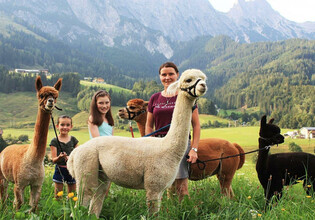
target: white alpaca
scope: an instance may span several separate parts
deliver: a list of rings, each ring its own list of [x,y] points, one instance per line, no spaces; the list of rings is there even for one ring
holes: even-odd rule
[[[162,195],[165,189],[169,187],[174,181],[179,168],[179,164],[185,153],[187,146],[191,120],[192,111],[191,110],[197,97],[204,95],[206,91],[206,76],[199,70],[191,69],[185,71],[178,81],[169,86],[168,90],[169,94],[178,91],[178,95],[169,132],[164,138],[146,137],[148,138],[131,138],[115,136],[105,136],[92,139],[75,149],[70,155],[67,165],[71,175],[77,180],[77,189],[80,199],[82,205],[86,206],[90,203],[90,213],[94,214],[98,217],[101,211],[106,190],[110,181],[121,186],[134,189],[146,189],[147,204],[150,214],[158,212]]]

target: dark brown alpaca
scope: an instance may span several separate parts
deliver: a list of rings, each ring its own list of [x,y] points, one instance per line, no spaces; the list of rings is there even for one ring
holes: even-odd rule
[[[245,161],[245,155],[240,155],[242,156],[233,157],[219,161],[221,160],[210,161],[205,163],[206,165],[203,170],[203,165],[200,165],[200,170],[197,164],[191,164],[190,175],[189,179],[195,181],[204,179],[213,175],[217,175],[217,177],[220,183],[221,191],[223,194],[230,198],[232,198],[234,195],[231,185],[235,172],[242,167]],[[234,155],[237,155],[244,152],[242,148],[238,144],[234,143],[233,144],[226,140],[215,138],[208,138],[206,139],[201,139],[199,143],[198,150],[198,158],[203,161]],[[127,102],[127,107],[120,109],[118,115],[124,119],[135,120],[139,129],[141,136],[145,136],[145,127],[147,112],[147,108],[148,102],[141,99],[132,99]]]
[[[266,116],[263,116],[261,120],[260,130],[259,147],[260,150],[258,155],[258,159],[256,165],[256,169],[260,183],[261,183],[264,189],[266,199],[268,204],[272,196],[276,195],[278,199],[281,197],[283,186],[297,183],[297,180],[304,180],[304,186],[311,184],[314,191],[315,165],[315,157],[314,155],[302,152],[285,153],[281,153],[269,155],[269,148],[263,149],[267,146],[284,143],[284,137],[280,133],[280,128],[276,125],[272,124],[274,120],[273,118],[266,124]],[[310,194],[312,188],[307,188],[307,193]]]
[[[14,205],[18,210],[23,203],[24,198],[23,197],[25,187],[30,185],[30,201],[31,211],[34,211],[37,207],[41,192],[42,185],[44,180],[44,165],[43,163],[46,149],[47,137],[50,119],[50,114],[53,109],[61,87],[62,81],[60,78],[53,87],[49,86],[43,87],[41,79],[38,75],[35,85],[37,93],[38,103],[38,112],[34,132],[34,136],[30,145],[12,145],[5,148],[0,155],[0,197],[3,204],[7,198],[7,192],[8,182],[14,182],[14,194],[15,196]]]

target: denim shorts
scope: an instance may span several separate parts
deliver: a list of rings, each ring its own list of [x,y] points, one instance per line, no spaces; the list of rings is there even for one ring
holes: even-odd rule
[[[70,185],[76,183],[75,179],[72,177],[66,167],[61,167],[57,165],[55,165],[55,171],[53,177],[53,182],[60,183],[66,183]]]
[[[184,179],[189,177],[188,168],[188,164],[186,156],[186,154],[187,156],[190,150],[190,139],[189,139],[186,151],[183,158],[182,159],[180,163],[180,165],[179,170],[177,174],[176,179]]]

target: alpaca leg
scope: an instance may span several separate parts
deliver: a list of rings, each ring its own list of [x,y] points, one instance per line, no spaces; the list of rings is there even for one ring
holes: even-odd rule
[[[84,149],[84,152],[75,152],[75,154],[70,168],[75,177],[77,183],[76,184],[77,191],[79,199],[79,204],[87,207],[90,203],[91,199],[95,192],[98,186],[98,179],[99,171],[100,167],[97,152],[93,149]],[[84,163],[86,155],[89,155],[90,160],[89,163]]]
[[[167,198],[171,199],[172,198],[176,195],[176,186],[175,181],[174,181],[170,188],[167,189]]]
[[[95,214],[98,218],[101,212],[104,200],[104,198],[107,194],[110,186],[110,181],[106,180],[103,172],[100,172],[99,175],[99,184],[97,189],[96,190],[90,203],[90,208],[89,213]]]
[[[4,179],[0,179],[0,197],[2,204],[4,204],[8,196],[7,191],[8,186],[8,182],[7,180],[3,178]]]
[[[230,197],[229,195],[230,198],[234,198],[235,195],[231,185],[230,185],[229,189],[230,193]]]
[[[189,196],[188,187],[188,179],[186,178],[184,179],[177,179],[175,180],[176,192],[179,197],[179,201],[180,203],[185,196]]]
[[[22,189],[17,186],[17,184],[15,184],[14,187],[14,195],[15,197],[14,202],[14,206],[16,210],[19,210],[21,206],[24,202],[24,188]]]
[[[149,215],[152,216],[155,214],[157,214],[160,208],[161,198],[163,192],[156,192],[152,190],[148,189],[146,193],[147,203],[148,208],[149,212]]]
[[[227,176],[223,174],[218,174],[220,175],[217,175],[218,180],[219,180],[221,191],[221,193],[229,198],[233,198],[234,195],[231,185],[232,180],[233,176],[232,178],[228,178]]]
[[[31,208],[30,212],[34,212],[36,209],[40,198],[41,192],[41,185],[31,185],[30,188],[31,193],[30,194],[30,199],[29,204],[31,207]]]
[[[312,195],[312,189],[314,193],[315,192],[314,189],[314,181],[311,177],[310,179],[305,179],[303,183],[303,186],[306,191],[307,195]]]

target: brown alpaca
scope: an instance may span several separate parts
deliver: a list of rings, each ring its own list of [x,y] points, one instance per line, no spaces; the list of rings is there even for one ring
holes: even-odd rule
[[[232,180],[237,169],[239,169],[243,166],[245,159],[245,155],[240,155],[242,156],[232,157],[227,159],[211,161],[204,163],[206,164],[205,169],[202,169],[202,166],[198,167],[198,164],[191,164],[190,171],[190,175],[189,179],[195,181],[204,179],[213,175],[217,175],[217,177],[220,183],[221,191],[223,194],[230,198],[232,198],[234,195],[231,185]],[[231,143],[225,140],[216,138],[208,138],[206,139],[201,139],[199,143],[198,150],[198,159],[202,161],[244,153],[243,149],[239,145],[235,143]],[[145,127],[147,111],[147,105],[148,103],[141,99],[132,99],[127,102],[127,106],[119,111],[118,116],[124,119],[135,120],[137,124],[142,137],[145,133]]]
[[[38,103],[39,103],[37,117],[34,132],[34,136],[30,145],[12,145],[5,148],[0,155],[0,197],[3,204],[7,198],[7,192],[8,182],[14,182],[14,194],[15,196],[14,205],[16,209],[20,208],[24,201],[23,194],[26,186],[30,185],[30,201],[31,211],[35,211],[41,194],[41,189],[44,179],[44,164],[43,164],[46,148],[48,130],[50,119],[50,115],[55,105],[62,83],[62,79],[58,79],[54,87],[47,86],[43,87],[41,79],[38,75],[35,85],[37,93]]]
[[[133,120],[136,121],[139,131],[142,137],[145,135],[145,127],[147,115],[147,110],[148,102],[141,99],[132,99],[128,101],[127,104],[126,108],[120,109],[118,113],[119,117],[123,119]]]

